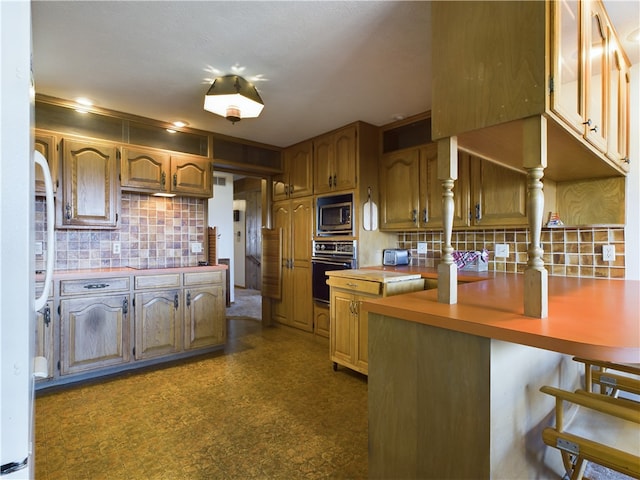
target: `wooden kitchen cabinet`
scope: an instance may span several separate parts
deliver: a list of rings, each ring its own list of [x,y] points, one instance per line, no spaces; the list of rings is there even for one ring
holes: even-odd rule
[[[541,2],[436,2],[432,11],[433,75],[432,138],[456,137],[459,148],[517,168],[522,168],[532,151],[527,142],[545,151],[546,164],[543,177],[557,182],[626,175],[628,168],[625,157],[617,160],[628,136],[628,100],[620,90],[610,88],[610,74],[622,75],[619,82],[625,90],[629,61],[622,48],[601,0],[549,1]],[[452,23],[468,25],[454,40],[446,30]],[[623,103],[615,114],[616,122],[611,117],[611,111],[621,99]],[[484,69],[485,74],[477,76],[478,69]],[[530,127],[540,122],[540,130]]]
[[[61,141],[63,146],[62,169],[62,190],[61,201],[57,203],[56,226],[60,228],[79,228],[112,229],[117,227],[119,205],[120,203],[118,176],[118,150],[114,144],[102,142],[91,139],[71,139],[65,138]]]
[[[36,130],[35,134],[34,145],[35,150],[40,152],[47,161],[52,179],[52,183],[54,194],[57,190],[59,181],[58,179],[59,159],[58,141],[55,135],[45,131]],[[45,190],[44,175],[41,169],[36,166],[35,171],[35,191],[36,195],[45,195]]]
[[[307,197],[285,201],[275,202],[273,211],[274,229],[282,229],[282,264],[281,277],[283,294],[280,300],[272,300],[272,315],[275,320],[286,325],[292,326],[309,332],[313,331],[313,310],[311,276],[311,248],[313,217],[313,197]]]
[[[136,276],[134,280],[136,290],[146,289],[150,291],[137,291],[134,295],[134,302],[135,346],[134,355],[136,360],[155,357],[169,354],[180,351],[182,346],[183,310],[182,291],[179,273],[157,275],[146,275]]]
[[[330,334],[330,310],[328,306],[324,304],[320,304],[316,302],[314,305],[314,334],[327,338],[329,338]]]
[[[319,137],[313,140],[314,170],[314,193],[319,194],[349,190],[356,187],[358,149],[357,148],[357,125],[349,125],[331,133]]]
[[[340,270],[326,273],[329,278],[327,282],[330,287],[330,358],[334,363],[334,371],[339,364],[368,375],[368,316],[361,308],[361,304],[366,300],[422,290],[424,286],[424,281],[419,274],[402,274],[391,272],[368,270]]]
[[[442,228],[442,188],[437,176],[437,146],[433,143],[422,146],[396,151],[383,156],[380,168],[380,186],[381,190],[380,213],[381,230],[408,230],[438,228]],[[469,157],[462,152],[459,156],[459,176],[454,187],[454,227],[462,227],[470,225],[469,210]]]
[[[311,141],[305,141],[287,148],[283,152],[283,170],[281,174],[275,176],[273,184],[273,201],[309,196],[313,194],[313,145]]]
[[[130,362],[130,330],[129,293],[61,299],[60,304],[61,332],[61,375],[80,373]]]
[[[212,197],[213,193],[212,187],[213,167],[211,162],[205,158],[192,155],[171,155],[171,182],[170,191],[179,195],[208,198]]]
[[[184,309],[184,346],[185,350],[225,344],[227,338],[226,321],[226,288],[224,272],[220,271],[214,272],[190,273],[184,273],[184,289],[183,293]]]

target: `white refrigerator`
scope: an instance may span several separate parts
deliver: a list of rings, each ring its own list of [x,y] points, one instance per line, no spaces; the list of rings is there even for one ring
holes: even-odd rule
[[[2,64],[0,71],[0,452],[1,480],[34,478],[33,449],[33,386],[35,301],[33,248],[34,240],[33,93],[31,67],[31,6],[28,0],[0,1],[0,57]]]

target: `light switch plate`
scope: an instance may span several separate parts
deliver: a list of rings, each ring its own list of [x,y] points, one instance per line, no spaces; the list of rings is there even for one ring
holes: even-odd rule
[[[191,243],[191,252],[194,253],[201,253],[202,251],[202,244],[198,242],[195,242]]]
[[[507,244],[495,244],[495,258],[507,258],[509,255],[509,245]]]
[[[417,245],[417,253],[420,254],[426,254],[427,252],[427,243],[425,242],[418,242]]]
[[[41,242],[35,242],[35,255],[43,255],[43,243]]]
[[[120,242],[113,242],[112,245],[112,253],[116,255],[119,255],[121,252],[121,246]]]

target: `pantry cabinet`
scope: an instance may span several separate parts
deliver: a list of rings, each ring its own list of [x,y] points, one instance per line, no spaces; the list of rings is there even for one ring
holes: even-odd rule
[[[314,194],[320,194],[348,190],[356,187],[357,158],[358,154],[357,147],[357,125],[350,125],[333,132],[313,139],[314,171]]]
[[[330,357],[335,371],[339,364],[368,375],[368,314],[361,310],[361,304],[369,299],[383,297],[422,290],[424,286],[424,281],[419,274],[408,274],[371,270],[343,270],[326,272],[329,278],[327,282],[330,287]]]
[[[286,325],[292,326],[309,332],[313,331],[313,308],[311,288],[311,246],[313,219],[313,201],[312,197],[293,199],[274,203],[273,213],[274,229],[282,231],[282,253],[281,278],[283,295],[280,300],[272,300],[272,315],[275,320]]]
[[[121,173],[121,180],[122,190],[154,194],[169,194],[208,198],[212,197],[212,164],[207,158],[191,155],[175,155],[168,151],[142,147],[132,147],[126,146],[122,148]]]
[[[305,141],[287,148],[283,152],[283,172],[275,177],[273,183],[273,201],[309,196],[313,194],[313,145],[311,141]]]
[[[47,161],[52,180],[53,191],[56,192],[58,187],[58,182],[59,154],[57,136],[48,132],[36,130],[35,134],[34,147],[36,151],[40,152]],[[36,195],[44,195],[45,191],[44,174],[40,168],[36,165],[35,174],[35,191]]]
[[[184,289],[183,293],[184,309],[184,346],[185,350],[221,345],[225,343],[227,338],[226,323],[226,312],[225,279],[222,270],[213,272],[191,273],[184,273]]]
[[[118,150],[114,144],[99,141],[91,139],[75,139],[63,138],[62,177],[62,195],[57,205],[56,224],[57,228],[80,228],[111,229],[116,228],[120,201],[118,177]]]

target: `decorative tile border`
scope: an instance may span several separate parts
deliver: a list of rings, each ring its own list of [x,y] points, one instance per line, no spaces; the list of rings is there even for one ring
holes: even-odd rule
[[[119,267],[152,268],[176,267],[197,265],[197,262],[206,260],[205,238],[206,230],[206,199],[179,197],[167,198],[128,193],[123,193],[121,201],[120,224],[116,230],[56,230],[56,247],[55,270],[66,270]],[[35,242],[42,242],[45,254],[36,256],[36,269],[43,269],[46,256],[46,228],[44,199],[37,197],[35,208],[36,223]],[[203,252],[198,254],[191,253],[190,246],[192,242],[202,243]],[[121,242],[121,254],[113,254],[112,249],[112,242]]]
[[[550,275],[578,277],[625,278],[625,252],[624,227],[608,227],[555,228],[546,228],[542,230],[541,243],[544,251],[543,260]],[[463,231],[453,232],[452,243],[454,249],[479,251],[485,248],[489,251],[489,270],[522,273],[526,267],[529,238],[528,229],[499,229],[495,230]],[[397,247],[410,249],[411,261],[413,265],[434,267],[440,262],[443,237],[442,232],[409,232],[399,233],[397,239]],[[612,262],[602,261],[602,246],[608,244],[615,245],[616,257]],[[495,258],[495,243],[506,243],[509,247],[509,256],[505,258]],[[427,242],[427,254],[417,254],[417,242]]]

